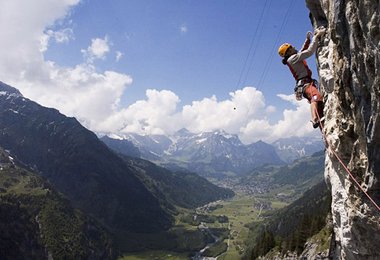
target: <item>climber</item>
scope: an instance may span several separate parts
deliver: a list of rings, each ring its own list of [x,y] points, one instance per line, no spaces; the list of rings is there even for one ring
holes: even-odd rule
[[[284,58],[282,59],[283,64],[288,66],[296,81],[296,85],[294,89],[297,100],[301,100],[303,96],[308,99],[311,107],[311,115],[313,127],[315,128],[319,127],[320,123],[319,118],[323,119],[323,99],[316,86],[316,80],[312,79],[312,73],[305,60],[310,57],[316,50],[318,44],[318,40],[322,37],[325,32],[325,28],[321,27],[315,31],[312,41],[310,40],[312,33],[310,32],[307,33],[306,39],[304,44],[299,52],[289,43],[285,43],[280,46],[278,50],[279,55]]]

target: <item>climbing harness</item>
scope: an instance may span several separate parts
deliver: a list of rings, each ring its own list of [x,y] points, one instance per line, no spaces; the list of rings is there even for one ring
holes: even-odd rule
[[[294,88],[294,93],[296,97],[296,100],[300,101],[303,97],[308,98],[305,92],[306,88],[311,87],[315,87],[317,90],[317,81],[308,77],[305,77],[305,78],[298,80],[295,87]]]
[[[312,79],[312,73],[307,64],[306,60],[303,60],[302,62],[304,66],[305,71],[307,72],[307,76],[302,78],[299,78],[299,76],[291,65],[286,61],[286,64],[291,72],[293,76],[296,81],[296,85],[294,88],[294,93],[296,97],[296,100],[300,101],[303,97],[306,97],[304,92],[307,87],[313,87],[313,85],[317,88],[316,80]]]
[[[308,78],[303,78],[305,79],[298,80],[296,85],[294,88],[294,94],[296,98],[296,100],[300,101],[303,97],[307,99],[308,99],[309,103],[312,101],[318,102],[322,100],[322,98],[319,93],[321,93],[320,92],[317,80]],[[308,89],[310,88],[315,88],[313,89]]]
[[[303,97],[304,89],[305,86],[303,84],[301,85],[296,85],[296,87],[294,89],[294,93],[296,97],[297,102],[298,101],[302,100]]]
[[[360,189],[368,198],[376,208],[380,211],[380,207],[371,197],[362,187],[359,183],[355,178],[351,172],[338,155],[334,150],[335,149],[329,149],[331,147],[328,142],[325,134],[323,130],[323,124],[321,121],[321,119],[319,113],[317,112],[318,119],[320,123],[320,129],[325,143],[326,149],[328,149],[332,152],[338,161],[342,166],[354,182]]]

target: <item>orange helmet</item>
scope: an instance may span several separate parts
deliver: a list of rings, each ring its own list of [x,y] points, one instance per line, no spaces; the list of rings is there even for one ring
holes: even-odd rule
[[[291,46],[292,48],[292,45],[288,43],[285,43],[283,44],[279,47],[278,52],[281,57],[285,57],[285,55],[287,51]]]

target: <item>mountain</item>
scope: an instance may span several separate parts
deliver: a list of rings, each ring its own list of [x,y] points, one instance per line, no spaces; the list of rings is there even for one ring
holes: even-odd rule
[[[23,97],[19,91],[3,83],[0,83],[0,145],[10,152],[11,156],[49,181],[54,189],[61,193],[74,207],[79,209],[85,214],[94,218],[111,234],[115,243],[120,249],[136,250],[135,246],[145,248],[150,246],[150,242],[143,239],[144,235],[136,237],[136,233],[164,233],[174,224],[174,216],[177,212],[175,207],[185,207],[190,208],[219,199],[234,196],[232,191],[218,187],[193,173],[174,173],[144,160],[120,155],[120,152],[128,150],[130,156],[136,156],[138,150],[127,142],[122,142],[127,149],[116,152],[108,148],[96,135],[79,124],[75,118],[69,118],[61,114],[57,110],[43,107],[34,102]]]
[[[230,190],[218,187],[197,174],[178,167],[169,167],[173,170],[169,170],[143,159],[134,158],[130,155],[135,153],[137,148],[128,140],[113,139],[109,137],[105,136],[100,139],[122,157],[128,165],[132,168],[147,187],[159,198],[166,198],[166,201],[174,205],[186,208],[193,208],[198,207],[212,201],[231,197],[235,194]],[[143,137],[137,137],[141,140]],[[163,137],[161,140],[165,140]],[[149,141],[150,137],[147,138]]]
[[[80,212],[72,208],[69,201],[62,197],[49,183],[39,176],[26,169],[0,147],[0,259],[46,259],[50,258],[59,259],[111,259],[116,257],[110,237],[104,229],[95,221],[85,216]]]
[[[272,146],[274,146],[277,153],[282,160],[287,163],[291,163],[297,159],[302,157],[311,155],[324,149],[324,144],[322,139],[319,134],[306,137],[297,137],[283,138],[279,139],[272,143]]]
[[[126,161],[137,173],[141,173],[140,177],[148,188],[149,187],[152,192],[159,194],[155,197],[165,198],[170,204],[185,208],[195,208],[207,204],[208,202],[222,199],[226,199],[234,196],[234,192],[225,188],[221,188],[209,182],[209,181],[195,173],[183,170],[179,171],[171,171],[165,168],[156,165],[146,160],[124,157]]]
[[[223,131],[207,132],[199,134],[194,134],[184,129],[182,129],[172,136],[168,137],[164,136],[142,136],[135,134],[128,134],[123,137],[130,141],[140,150],[142,158],[152,160],[167,167],[174,168],[182,168],[192,172],[196,172],[203,176],[218,177],[229,175],[238,175],[249,171],[257,167],[267,164],[271,164],[280,165],[284,163],[278,156],[272,146],[261,141],[250,145],[244,145],[237,136],[226,133]],[[115,149],[114,145],[109,144],[109,138],[103,137],[102,140],[111,147]],[[123,141],[114,139],[113,142],[118,143],[121,147]]]
[[[114,139],[107,136],[103,136],[101,139],[106,145],[116,152],[131,157],[139,158],[141,157],[141,153],[140,151],[131,141],[123,139]]]
[[[159,166],[146,160],[137,158],[139,151],[130,140],[122,139],[114,139],[104,135],[101,140],[124,159],[124,160],[142,181],[157,198],[164,198],[167,200],[160,200],[169,208],[175,210],[172,205],[179,206],[185,208],[193,208],[198,207],[212,201],[231,197],[235,194],[230,190],[218,187],[197,174],[178,167],[172,166],[170,170]],[[153,137],[144,137],[136,135],[136,139],[143,141],[151,142]],[[160,136],[155,138],[166,141],[166,137]]]
[[[238,175],[265,164],[280,164],[284,163],[279,158],[271,146],[263,142],[259,142],[249,145],[243,145],[237,136],[228,134],[222,131],[216,131],[214,132],[208,132],[197,134],[184,135],[177,139],[169,149],[164,157],[168,161],[179,165],[191,171],[197,172],[203,176],[217,177],[224,175]]]
[[[114,150],[119,152],[125,155],[130,155],[130,150],[138,149],[140,156],[138,157],[151,161],[160,161],[163,156],[165,155],[165,151],[169,149],[173,142],[169,137],[162,135],[141,135],[133,133],[128,133],[122,137],[116,136],[104,136],[100,138],[105,144]]]
[[[233,185],[233,190],[241,190],[247,193],[253,193],[253,194],[266,192],[270,192],[276,189],[279,193],[278,196],[286,200],[289,198],[299,198],[304,192],[323,180],[323,173],[325,157],[324,152],[319,152],[310,156],[304,157],[295,161],[291,164],[282,166],[277,166],[269,165],[258,168],[240,178],[237,182],[235,181]],[[281,192],[283,188],[285,192]]]
[[[322,244],[319,248],[318,254],[306,259],[325,259],[329,258],[329,248],[330,237],[332,232],[331,225],[326,225],[331,204],[331,197],[324,182],[320,182],[305,192],[303,196],[286,207],[276,211],[267,217],[262,226],[253,226],[252,229],[261,229],[253,246],[250,259],[257,259],[260,255],[265,259],[298,259],[297,255],[300,255],[306,247],[306,243],[309,238],[318,234],[317,242]]]
[[[137,232],[150,232],[167,229],[171,224],[172,218],[168,212],[162,208],[157,198],[154,197],[124,161],[109,149],[98,139],[96,135],[85,128],[74,118],[69,118],[61,114],[56,110],[43,107],[25,98],[15,89],[0,82],[0,145],[11,152],[17,159],[28,165],[47,178],[52,185],[60,192],[64,194],[73,204],[87,214],[94,216],[105,225],[116,231],[126,230]]]

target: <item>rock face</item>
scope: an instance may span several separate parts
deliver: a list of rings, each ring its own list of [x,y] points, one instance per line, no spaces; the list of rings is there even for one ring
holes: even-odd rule
[[[326,153],[325,176],[327,182],[331,188],[332,198],[332,210],[335,238],[335,243],[333,255],[333,259],[380,259],[380,211],[365,195],[350,178],[348,174],[331,151],[335,151],[358,181],[378,205],[380,204],[380,58],[380,7],[379,0],[305,0],[312,14],[311,19],[315,28],[322,25],[327,28],[327,32],[317,51],[318,67],[322,91],[324,92],[325,107],[324,111],[326,120],[324,130],[329,148]]]

